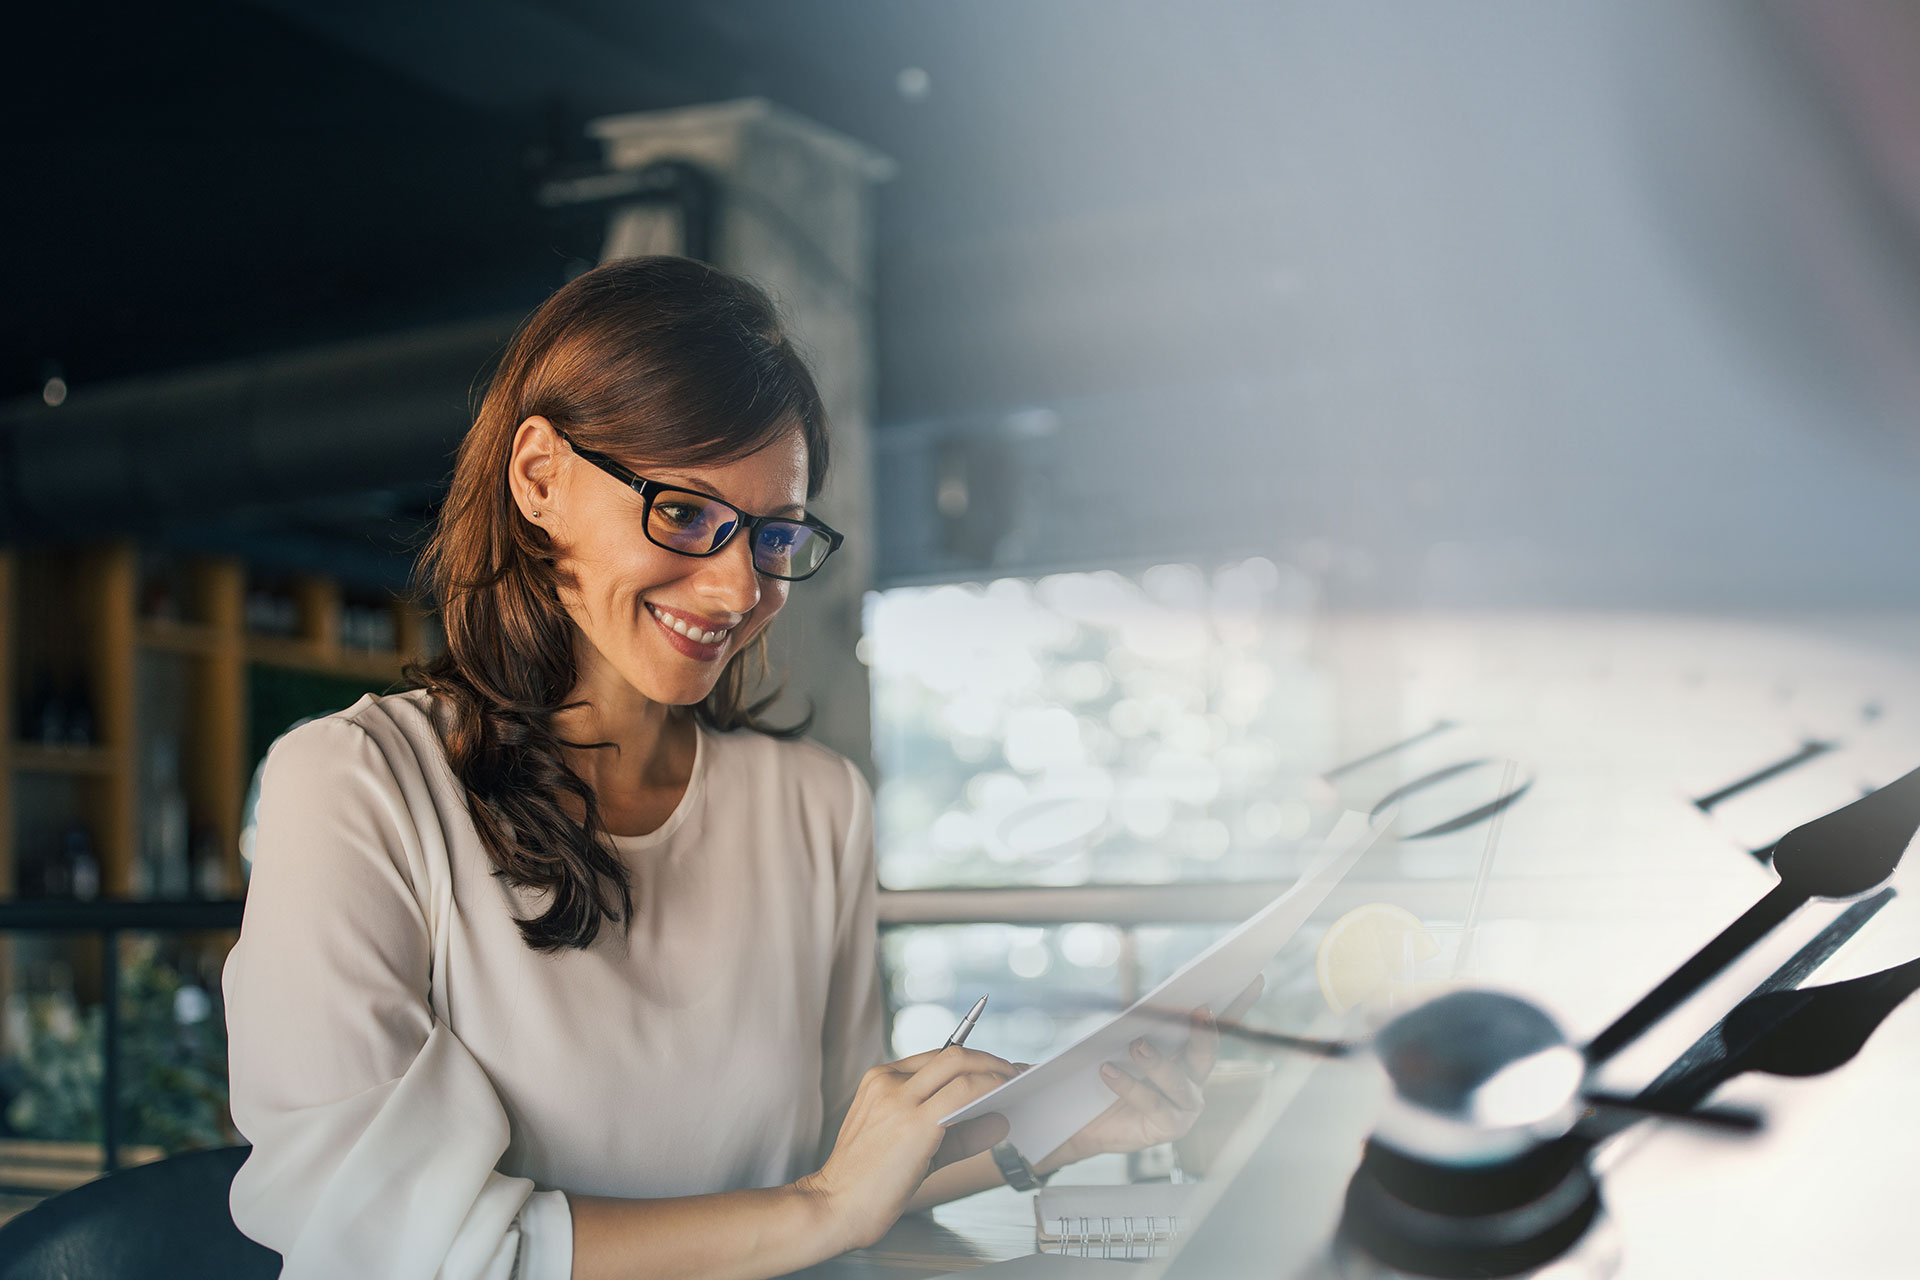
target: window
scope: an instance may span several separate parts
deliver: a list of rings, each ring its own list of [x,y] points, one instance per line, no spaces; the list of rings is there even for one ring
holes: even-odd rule
[[[1170,972],[1245,911],[1215,924],[1164,926],[1151,922],[1151,904],[1103,919],[1085,888],[1290,879],[1320,818],[1305,799],[1330,742],[1333,702],[1327,676],[1308,652],[1315,586],[1304,573],[1257,557],[1205,569],[1191,564],[1160,564],[1134,576],[1110,570],[899,589],[869,595],[863,649],[873,686],[877,849],[885,904],[918,903],[913,913],[882,907],[893,1049],[902,1055],[937,1045],[981,992],[993,991],[979,1043],[1031,1061],[1064,1044]],[[960,899],[942,923],[939,890],[1046,888],[1045,920],[1017,924],[970,915]]]

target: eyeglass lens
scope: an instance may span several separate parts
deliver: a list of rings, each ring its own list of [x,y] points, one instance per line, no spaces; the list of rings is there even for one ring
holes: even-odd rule
[[[689,492],[675,491],[655,495],[648,519],[647,533],[659,545],[689,554],[705,555],[729,538],[742,518],[738,511],[722,501]],[[755,566],[761,572],[780,577],[800,577],[817,569],[831,550],[829,540],[813,528],[795,521],[771,520],[759,526],[751,552]]]

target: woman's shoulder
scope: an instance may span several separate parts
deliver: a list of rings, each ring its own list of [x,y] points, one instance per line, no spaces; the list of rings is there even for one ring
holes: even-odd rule
[[[760,833],[779,833],[783,842],[799,842],[812,851],[814,863],[841,886],[869,885],[872,881],[873,843],[873,797],[866,777],[848,756],[812,738],[779,738],[746,728],[721,732],[702,727],[711,751],[703,782],[707,794],[703,806],[710,822]]]
[[[781,737],[747,728],[722,731],[703,726],[701,731],[721,754],[732,755],[750,760],[761,767],[815,780],[844,777],[849,771],[857,772],[857,768],[848,756],[811,737]]]
[[[345,765],[352,758],[367,759],[376,754],[397,774],[416,771],[431,776],[430,761],[444,761],[444,753],[434,726],[431,698],[424,689],[389,694],[367,693],[348,707],[302,719],[282,732],[271,745],[264,766],[270,762],[299,761],[307,768]]]
[[[738,772],[757,795],[789,794],[813,803],[839,803],[851,808],[872,802],[865,776],[847,755],[809,737],[782,738],[745,728],[723,732],[703,727],[702,732],[714,749],[716,772]]]

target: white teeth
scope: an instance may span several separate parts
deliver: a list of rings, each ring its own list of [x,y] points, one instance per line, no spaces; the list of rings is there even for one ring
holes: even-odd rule
[[[727,633],[727,629],[716,631],[707,631],[694,627],[682,619],[649,602],[648,607],[660,620],[680,634],[704,644],[717,644]]]

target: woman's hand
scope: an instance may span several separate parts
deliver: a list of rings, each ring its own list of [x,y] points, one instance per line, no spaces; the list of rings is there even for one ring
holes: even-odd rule
[[[835,1231],[838,1252],[871,1244],[887,1232],[931,1170],[990,1147],[1008,1131],[1005,1118],[995,1113],[946,1128],[939,1120],[1016,1075],[1015,1065],[985,1052],[956,1046],[928,1052],[872,1068],[864,1076],[824,1167],[794,1185],[818,1199]]]
[[[1043,1173],[1095,1154],[1133,1151],[1180,1138],[1191,1128],[1204,1106],[1201,1088],[1217,1061],[1219,1038],[1217,1022],[1208,1008],[1192,1010],[1189,1036],[1183,1049],[1172,1057],[1159,1053],[1146,1038],[1137,1039],[1130,1048],[1137,1076],[1107,1063],[1101,1066],[1102,1079],[1119,1096],[1113,1104],[1035,1166]],[[1232,1024],[1257,1000],[1265,980],[1257,976],[1220,1017]]]

